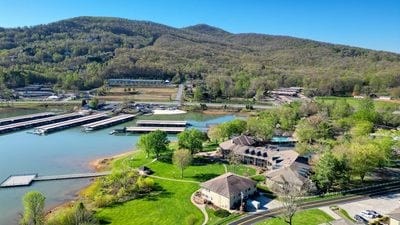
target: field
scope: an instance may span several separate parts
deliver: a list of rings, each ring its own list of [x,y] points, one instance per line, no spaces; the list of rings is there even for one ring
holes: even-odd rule
[[[199,209],[190,203],[190,197],[199,187],[199,183],[224,173],[226,169],[222,163],[210,163],[200,158],[195,159],[192,165],[184,171],[184,178],[181,178],[179,169],[172,165],[168,156],[151,163],[152,159],[146,157],[144,152],[138,151],[133,154],[115,161],[112,167],[117,168],[123,165],[128,165],[135,168],[145,164],[154,171],[154,179],[159,187],[160,191],[152,196],[134,200],[98,210],[96,216],[101,220],[108,224],[117,225],[142,224],[201,224],[204,218]],[[240,166],[235,170],[240,174],[254,175],[256,170],[244,166]],[[220,218],[216,217],[211,214],[212,224],[219,224],[223,221],[237,217],[233,214],[228,218]],[[231,171],[234,170],[228,166],[226,170]],[[207,210],[211,213],[211,210]]]
[[[341,100],[343,99],[347,101],[352,107],[357,108],[359,107],[360,103],[363,99],[356,99],[352,97],[335,97],[332,96],[328,97],[316,97],[317,101],[322,101],[326,103],[332,103],[337,100]],[[374,100],[376,109],[380,110],[381,109],[398,109],[400,106],[400,101],[398,100]]]
[[[128,89],[130,88],[117,87],[119,88],[111,88],[107,93],[107,95],[97,97],[102,100],[115,101],[131,100],[134,101],[155,101],[166,102],[170,101],[175,100],[177,93],[178,88],[172,87],[152,87],[134,88]]]
[[[331,217],[322,211],[318,209],[312,209],[308,210],[302,211],[296,213],[293,219],[293,224],[298,225],[317,225],[325,223],[334,220]],[[277,217],[275,218],[269,219],[259,223],[256,224],[258,225],[286,225],[286,224],[282,218]]]

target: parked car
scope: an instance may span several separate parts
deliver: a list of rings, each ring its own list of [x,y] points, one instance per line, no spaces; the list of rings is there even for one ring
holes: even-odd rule
[[[364,211],[362,211],[359,215],[363,217],[368,219],[372,219],[376,217],[371,213]]]
[[[375,217],[373,218],[378,218],[376,217],[381,218],[382,216],[382,215],[373,210],[365,210],[365,212],[367,212],[372,215]]]
[[[354,216],[354,219],[359,222],[366,224],[368,224],[368,220],[361,216],[357,214],[357,215]]]

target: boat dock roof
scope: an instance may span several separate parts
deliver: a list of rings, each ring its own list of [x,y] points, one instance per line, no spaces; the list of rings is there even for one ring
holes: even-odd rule
[[[178,133],[182,132],[187,128],[183,127],[141,127],[135,126],[137,127],[128,127],[126,128],[126,132],[141,133],[151,132],[154,131],[159,130],[164,131],[168,133]]]
[[[29,174],[25,175],[12,175],[10,176],[0,184],[0,187],[10,187],[23,186],[27,186],[31,184],[33,180],[37,177],[37,174]]]
[[[186,121],[182,121],[164,120],[139,120],[135,123],[139,126],[175,126],[175,127],[180,126],[184,126],[188,125],[188,122]]]
[[[31,120],[48,117],[53,116],[56,114],[52,112],[45,112],[43,113],[39,113],[26,115],[13,117],[6,118],[0,119],[0,125],[4,125],[14,123],[26,121]]]
[[[103,120],[87,124],[83,125],[83,128],[88,131],[102,128],[120,123],[127,122],[125,121],[132,120],[135,116],[136,115],[126,114],[122,114],[117,116]]]
[[[16,123],[0,126],[0,134],[19,130],[24,129],[31,128],[37,126],[45,125],[50,123],[63,121],[69,119],[73,119],[79,117],[83,116],[82,115],[78,113],[68,113],[70,114],[65,114],[54,116],[38,119],[32,120]]]
[[[96,114],[92,115],[65,121],[57,123],[47,125],[35,128],[34,132],[37,134],[44,134],[53,132],[59,130],[81,125],[87,123],[100,120],[106,117],[106,114],[102,113],[100,114]]]

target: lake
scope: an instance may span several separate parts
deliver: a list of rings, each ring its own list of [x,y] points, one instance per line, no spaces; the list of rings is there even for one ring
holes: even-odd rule
[[[82,132],[80,127],[73,128],[43,136],[39,136],[29,133],[31,130],[25,130],[0,136],[0,180],[2,181],[12,174],[38,173],[40,175],[48,175],[89,172],[93,171],[89,165],[90,161],[100,158],[107,157],[133,150],[138,139],[139,135],[122,135],[114,136],[109,134],[110,130],[127,126],[134,125],[135,121],[130,122],[94,132],[86,133]],[[6,188],[0,189],[0,224],[18,224],[19,219],[19,215],[22,211],[22,196],[28,191],[33,190],[37,190],[45,194],[46,198],[46,206],[50,208],[69,200],[74,199],[78,191],[90,183],[90,179],[79,179],[74,180],[35,182],[30,187]],[[143,116],[140,118],[153,119],[186,120],[195,127],[204,128],[210,124],[215,124],[231,120],[236,117],[232,115],[217,116],[215,115],[207,115],[199,113],[189,113],[187,114],[177,115]],[[0,118],[39,112],[42,111],[59,111],[64,109],[38,109],[34,110],[30,109],[25,110],[21,109],[16,110],[0,111]],[[175,135],[170,135],[171,140],[175,138]]]

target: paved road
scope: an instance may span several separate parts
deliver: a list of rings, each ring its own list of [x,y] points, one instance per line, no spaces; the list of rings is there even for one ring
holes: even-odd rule
[[[300,207],[303,209],[316,208],[326,206],[356,202],[362,200],[369,199],[373,196],[377,196],[390,193],[396,193],[400,192],[400,187],[398,185],[385,187],[378,190],[374,190],[367,194],[362,194],[338,199],[328,200],[324,200],[316,202],[309,202],[301,204]],[[228,225],[252,225],[258,222],[260,222],[277,215],[281,214],[284,211],[280,208],[274,209],[265,212],[254,214],[249,215],[232,222]]]
[[[182,105],[182,101],[183,95],[184,86],[183,84],[179,84],[178,91],[177,90],[176,100],[175,100],[178,104],[178,106],[181,106]]]

